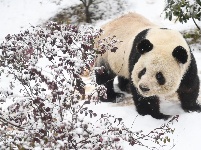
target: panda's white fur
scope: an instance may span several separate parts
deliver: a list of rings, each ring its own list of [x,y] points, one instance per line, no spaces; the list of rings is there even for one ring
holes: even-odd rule
[[[111,69],[118,75],[122,76],[126,78],[129,78],[128,66],[128,62],[130,53],[135,36],[141,31],[147,28],[149,28],[158,27],[152,23],[142,16],[138,14],[134,13],[130,13],[128,14],[123,16],[112,21],[101,27],[103,29],[103,33],[100,39],[107,37],[111,37],[115,35],[118,40],[123,41],[118,44],[117,45],[118,49],[115,53],[110,51],[105,51],[107,52],[102,55],[104,56],[99,56],[97,60],[97,65],[99,66],[101,60],[107,61],[110,65]],[[118,60],[119,61],[114,61],[114,60]]]
[[[167,116],[159,112],[158,99],[163,100],[180,100],[183,109],[187,111],[200,111],[201,107],[196,102],[199,89],[199,80],[197,74],[197,70],[196,63],[192,55],[189,47],[182,35],[177,31],[161,28],[142,16],[136,13],[129,13],[108,23],[102,27],[103,33],[100,38],[111,37],[115,35],[118,40],[123,41],[117,44],[118,50],[115,52],[108,51],[97,58],[96,66],[100,66],[104,65],[106,69],[106,73],[102,76],[97,74],[97,78],[98,84],[106,84],[110,91],[107,93],[111,98],[117,96],[114,92],[108,80],[112,80],[114,74],[129,80],[131,86],[131,90],[135,103],[138,112],[143,115],[150,114],[155,118],[159,119],[163,118],[167,120]],[[141,54],[139,58],[135,64],[130,62],[131,57],[131,53],[137,49],[137,45],[134,46],[135,40],[141,36],[143,36],[140,33],[148,29],[146,37],[153,46],[151,50],[145,53]],[[187,56],[185,62],[183,63],[173,56],[173,51],[180,45],[184,50]],[[165,79],[165,84],[159,84],[156,79],[156,73],[158,72],[162,73]],[[192,80],[193,84],[188,87],[187,83],[190,79],[188,70],[192,70],[195,80]],[[139,74],[144,68],[146,68],[146,72],[143,76],[139,78]],[[147,91],[142,91],[140,87],[142,85],[150,89]],[[182,85],[181,82],[186,74],[188,74]],[[130,72],[129,68],[133,65],[134,67]],[[181,51],[178,48],[178,53]],[[191,63],[192,59],[194,63]]]

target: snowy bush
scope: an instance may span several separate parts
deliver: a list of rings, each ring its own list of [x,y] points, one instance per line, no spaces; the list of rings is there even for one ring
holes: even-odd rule
[[[94,79],[90,82],[95,86],[95,90],[89,95],[85,95],[85,84],[82,79],[81,75],[84,69],[91,69],[97,54],[102,54],[107,50],[116,51],[115,45],[118,41],[115,37],[107,38],[97,43],[100,50],[95,49],[94,44],[94,40],[100,35],[102,31],[88,26],[58,25],[55,23],[50,23],[44,28],[37,26],[18,34],[6,36],[4,42],[0,44],[0,69],[1,81],[8,80],[8,85],[0,84],[0,98],[1,102],[0,113],[0,149],[31,149],[35,148],[74,149],[123,149],[120,142],[126,141],[131,145],[140,145],[154,150],[142,141],[150,140],[154,143],[162,145],[170,141],[168,134],[175,132],[170,126],[174,121],[178,119],[178,116],[173,117],[169,122],[154,130],[147,134],[142,131],[134,132],[125,126],[122,119],[108,114],[98,114],[86,106],[93,102],[99,104],[99,96],[106,96],[106,90],[104,86],[96,84]],[[94,123],[90,120],[95,120]]]
[[[186,23],[189,19],[193,19],[194,22],[197,28],[200,30],[200,28],[196,22],[195,19],[201,21],[201,1],[199,0],[167,0],[167,5],[165,9],[166,18],[169,18],[169,20],[172,20],[172,17],[175,16],[176,16],[176,20],[177,20],[182,23],[184,22]]]

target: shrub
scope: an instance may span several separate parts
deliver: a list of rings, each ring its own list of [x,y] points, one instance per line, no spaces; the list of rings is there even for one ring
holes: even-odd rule
[[[189,44],[193,44],[198,43],[201,41],[200,35],[200,31],[196,29],[194,30],[183,31],[182,33],[184,37],[187,41]]]
[[[186,0],[167,0],[167,5],[165,9],[166,18],[169,18],[169,20],[172,20],[173,15],[174,16],[176,17],[176,21],[178,20],[179,22],[184,23],[184,22],[186,23],[189,19],[193,19],[194,22],[197,28],[200,30],[200,28],[196,22],[195,19],[201,21],[201,4],[200,0],[190,0],[192,1]]]

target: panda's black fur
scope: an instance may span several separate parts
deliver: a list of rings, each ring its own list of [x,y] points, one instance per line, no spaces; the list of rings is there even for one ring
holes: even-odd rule
[[[141,56],[152,51],[153,46],[151,42],[146,39],[148,31],[151,29],[147,28],[136,35],[134,39],[132,49],[130,52],[128,63],[129,68],[129,78],[127,79],[122,76],[118,76],[118,82],[119,88],[123,91],[128,91],[128,84],[132,93],[137,112],[142,115],[146,115],[148,114],[157,119],[166,119],[170,117],[169,115],[166,115],[160,112],[160,107],[159,103],[160,103],[159,97],[155,95],[146,97],[141,95],[131,79],[131,74],[134,69],[135,64],[136,64]],[[197,67],[195,59],[191,51],[190,52],[191,58],[189,67],[187,69],[176,92],[181,103],[181,107],[187,112],[194,111],[201,111],[201,106],[197,102],[199,91],[199,84],[200,86],[199,79],[197,73]],[[98,66],[104,66],[105,68],[102,74],[96,72],[96,79],[98,84],[104,84],[107,89],[107,99],[101,98],[102,101],[107,102],[113,102],[119,97],[123,95],[114,91],[113,83],[114,79],[117,74],[110,68],[110,64],[107,62],[102,60]],[[179,46],[173,50],[172,55],[179,63],[184,64],[188,61],[188,56],[186,50]],[[156,77],[159,84],[163,85],[166,81],[161,72],[159,72]],[[141,72],[140,71],[137,78],[141,78],[146,72],[146,68],[143,68]],[[149,88],[141,86],[141,90],[146,92]],[[161,30],[169,30],[164,28],[165,29],[161,28]]]

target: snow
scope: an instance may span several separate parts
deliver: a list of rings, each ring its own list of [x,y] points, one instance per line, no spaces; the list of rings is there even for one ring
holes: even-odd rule
[[[0,18],[0,27],[1,31],[0,36],[0,41],[2,41],[7,34],[13,34],[30,27],[30,24],[34,26],[40,24],[44,22],[55,14],[64,7],[79,3],[79,0],[63,0],[59,6],[49,0],[0,0],[0,11],[1,9]],[[168,114],[179,114],[180,116],[178,122],[176,122],[171,126],[176,129],[174,133],[171,137],[171,142],[167,143],[167,147],[156,147],[159,149],[169,150],[170,149],[178,150],[189,149],[198,150],[200,149],[201,121],[201,114],[195,112],[191,113],[187,113],[183,112],[183,111],[178,103],[163,103],[161,111]],[[131,99],[131,95],[127,95],[128,101],[118,104],[112,103],[90,104],[90,108],[96,111],[97,114],[107,113],[123,118],[125,125],[135,131],[142,130],[148,132],[155,128],[160,127],[163,123],[167,123],[167,121],[161,120],[157,120],[149,116],[140,116],[136,111]],[[134,11],[139,13],[150,19],[152,21],[164,27],[175,29],[180,31],[195,28],[193,21],[190,21],[186,24],[177,23],[164,20],[164,16],[162,13],[165,4],[163,0],[127,0],[128,4],[128,8],[125,13],[127,12]],[[199,76],[201,79],[201,52],[197,49],[201,47],[199,44],[192,46],[197,63],[198,67]],[[138,146],[132,147],[127,144],[129,143],[123,142],[124,149],[134,149],[143,150],[148,148]],[[5,76],[5,81],[0,80],[1,84],[8,85],[8,80]],[[99,25],[104,23],[109,20],[104,20],[100,22],[99,21]],[[80,128],[76,131],[79,133],[83,132]],[[199,95],[199,101],[201,101],[201,97]]]
[[[11,0],[1,0],[0,3],[0,9],[1,11],[0,16],[1,20],[0,27],[1,31],[0,38],[0,42],[8,33],[11,34],[17,33],[21,30],[29,28],[31,25],[35,26],[46,21],[51,17],[57,12],[63,8],[79,3],[79,0],[68,1],[70,0],[65,1],[63,0],[60,5],[58,5],[52,0],[19,0],[15,1]]]

